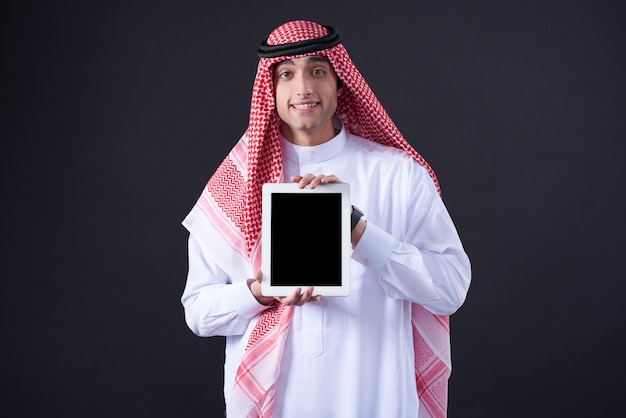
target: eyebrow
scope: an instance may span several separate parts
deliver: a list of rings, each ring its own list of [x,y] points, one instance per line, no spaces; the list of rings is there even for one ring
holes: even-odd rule
[[[316,62],[322,62],[326,63],[330,65],[330,62],[328,58],[324,56],[311,56],[307,58],[307,63]],[[294,65],[294,63],[293,59],[289,59],[278,62],[275,66],[275,68],[277,68],[283,65]]]

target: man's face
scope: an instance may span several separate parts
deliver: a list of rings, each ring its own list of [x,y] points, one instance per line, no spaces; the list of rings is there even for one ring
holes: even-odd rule
[[[331,65],[326,57],[312,56],[286,60],[278,63],[274,66],[273,77],[276,107],[278,114],[282,121],[281,130],[284,137],[291,142],[300,145],[317,145],[327,141],[334,136],[332,117],[337,107],[337,98],[342,92],[343,87],[338,89],[337,84],[337,78]]]

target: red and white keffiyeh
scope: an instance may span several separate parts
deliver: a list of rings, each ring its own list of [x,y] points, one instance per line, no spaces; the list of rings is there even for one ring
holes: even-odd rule
[[[352,61],[343,45],[339,43],[327,49],[302,54],[260,59],[253,88],[249,124],[245,134],[221,164],[209,181],[196,205],[224,240],[226,248],[221,257],[225,271],[242,270],[233,265],[244,260],[251,265],[251,271],[259,271],[261,266],[261,196],[263,183],[282,182],[282,159],[279,138],[279,119],[275,109],[271,66],[286,59],[310,55],[322,55],[328,57],[344,87],[344,92],[338,99],[337,116],[349,132],[373,141],[405,150],[427,169],[438,190],[439,186],[433,170],[405,139],[390,118]],[[237,417],[271,417],[284,344],[288,334],[293,309],[277,303],[261,314],[249,340],[235,379],[231,402]],[[447,408],[447,388],[451,367],[448,317],[434,315],[415,303],[412,308],[416,381],[420,403],[419,417],[445,417]],[[266,41],[266,45],[281,45],[329,36],[329,28],[310,21],[293,21],[284,24],[274,30]]]

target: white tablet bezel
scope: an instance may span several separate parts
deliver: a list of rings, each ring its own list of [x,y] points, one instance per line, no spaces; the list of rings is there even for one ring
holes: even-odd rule
[[[341,246],[342,250],[341,259],[341,284],[336,286],[314,286],[314,295],[331,296],[348,296],[350,292],[350,262],[352,249],[351,245],[350,210],[350,204],[349,185],[345,183],[337,183],[318,186],[312,189],[308,188],[299,188],[296,183],[267,183],[263,185],[262,200],[262,290],[263,296],[289,296],[295,289],[299,288],[303,291],[309,286],[305,284],[301,286],[273,285],[270,276],[272,259],[271,255],[272,195],[276,193],[306,193],[310,194],[321,193],[337,193],[341,195]],[[306,263],[313,261],[323,262],[324,257],[323,250],[318,254],[311,254],[307,247],[294,245],[294,253],[290,256],[297,257],[302,257],[302,268],[306,270]],[[294,208],[302,213],[302,222],[306,222],[307,216],[315,216],[314,212],[307,215],[306,208]],[[297,234],[297,225],[293,225],[293,233]],[[316,243],[311,243],[314,249]]]

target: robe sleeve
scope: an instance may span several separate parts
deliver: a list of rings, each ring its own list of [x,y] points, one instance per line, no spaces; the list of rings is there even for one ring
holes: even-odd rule
[[[355,260],[373,270],[379,279],[387,295],[392,298],[408,300],[421,305],[434,314],[441,315],[449,315],[455,312],[465,300],[471,279],[471,269],[469,259],[464,250],[455,227],[449,214],[425,170],[417,170],[412,173],[410,191],[406,204],[406,217],[403,228],[406,233],[400,238],[395,237],[381,228],[368,221],[366,230],[355,249],[352,256]]]
[[[246,330],[251,319],[268,307],[258,303],[248,288],[248,282],[254,279],[241,280],[233,283],[230,277],[206,256],[198,242],[191,234],[189,240],[189,267],[187,281],[181,299],[185,313],[185,319],[190,329],[198,336],[217,336],[242,335]]]

